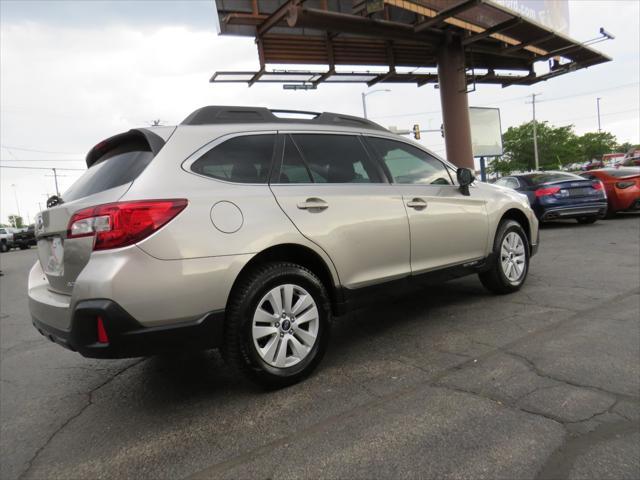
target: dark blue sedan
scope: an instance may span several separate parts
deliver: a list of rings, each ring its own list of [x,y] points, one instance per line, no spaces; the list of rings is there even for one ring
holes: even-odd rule
[[[550,171],[507,176],[497,180],[494,184],[514,189],[527,196],[532,207],[540,222],[544,222],[559,219],[574,218],[580,223],[593,223],[606,214],[607,206],[606,194],[601,181],[588,180],[572,173]]]

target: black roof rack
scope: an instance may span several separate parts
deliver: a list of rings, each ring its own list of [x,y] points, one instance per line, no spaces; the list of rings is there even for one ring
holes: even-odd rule
[[[306,111],[269,109],[262,107],[224,106],[205,106],[194,111],[182,121],[181,125],[205,125],[239,123],[294,123],[341,126],[346,127],[357,127],[387,131],[383,126],[364,118],[336,113],[324,112],[323,113]],[[313,116],[309,119],[301,118],[279,117],[273,113],[295,114]]]

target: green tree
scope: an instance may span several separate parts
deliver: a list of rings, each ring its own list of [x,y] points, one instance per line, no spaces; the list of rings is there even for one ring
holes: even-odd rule
[[[611,153],[615,151],[617,146],[617,140],[615,136],[609,132],[589,132],[579,137],[578,142],[581,155],[583,160],[601,159],[603,154],[607,153]]]
[[[615,147],[616,152],[621,153],[626,153],[633,149],[640,149],[640,145],[635,145],[629,142],[625,142],[621,144],[620,144]]]
[[[553,127],[547,122],[537,122],[537,133],[539,160],[540,169],[556,169],[562,165],[576,161],[580,155],[578,139],[573,131],[573,126]],[[498,168],[505,170],[533,170],[535,166],[533,135],[533,122],[529,122],[516,127],[510,127],[503,136],[504,155],[500,162],[495,162]]]
[[[15,215],[9,215],[8,217],[9,221],[14,228],[21,228],[24,226],[23,219],[21,216]]]

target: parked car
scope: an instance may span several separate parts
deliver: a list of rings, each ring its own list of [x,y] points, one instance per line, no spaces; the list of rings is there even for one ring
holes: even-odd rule
[[[494,184],[513,189],[526,195],[540,223],[559,219],[574,218],[581,224],[593,223],[606,214],[607,206],[606,194],[602,183],[596,180],[588,180],[575,174],[566,172],[547,171],[502,177]]]
[[[13,234],[8,227],[2,227],[0,230],[0,251],[4,253],[10,250],[13,246]]]
[[[640,167],[640,156],[636,156],[632,157],[629,157],[624,159],[619,165],[621,167],[632,167],[637,166],[635,167]]]
[[[584,170],[588,171],[596,169],[604,168],[605,166],[604,162],[600,160],[594,160],[590,162],[589,162],[585,165]]]
[[[261,383],[279,387],[299,380],[314,370],[325,350],[332,318],[399,292],[404,293],[432,282],[477,273],[488,290],[502,294],[519,290],[526,280],[530,258],[538,247],[538,222],[524,195],[475,181],[470,170],[457,168],[420,146],[362,118],[326,113],[303,119],[278,117],[278,111],[244,107],[204,107],[192,113],[179,126],[130,130],[99,143],[86,155],[88,169],[62,197],[59,203],[42,212],[36,221],[39,258],[29,274],[28,294],[34,326],[45,336],[88,357],[114,358],[146,355],[172,349],[220,348],[225,359],[240,372]]]
[[[27,228],[21,229],[14,233],[14,246],[23,250],[29,248],[37,244],[35,237],[35,229],[34,225],[30,225]]]
[[[608,204],[608,215],[614,215],[617,211],[636,210],[640,210],[640,167],[622,167],[617,169],[611,168],[591,171],[587,173],[583,173],[582,177],[592,180],[597,180],[602,182],[605,188]]]

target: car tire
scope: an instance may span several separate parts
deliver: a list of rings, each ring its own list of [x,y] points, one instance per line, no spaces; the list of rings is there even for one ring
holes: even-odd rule
[[[25,250],[29,248],[31,248],[27,245],[21,244],[19,248],[21,249],[19,250]]]
[[[598,219],[598,217],[594,216],[590,216],[588,217],[580,217],[576,219],[579,224],[591,224],[595,223]]]
[[[9,249],[8,245],[4,242],[0,243],[0,252],[4,253],[8,251]]]
[[[231,367],[256,383],[266,388],[281,388],[295,383],[310,375],[324,355],[328,342],[331,320],[330,302],[325,287],[315,274],[302,266],[285,262],[273,262],[255,268],[234,287],[226,313],[224,341],[222,348],[222,356]]]
[[[493,250],[493,258],[490,269],[479,274],[480,280],[484,287],[496,294],[508,294],[519,290],[525,282],[529,269],[530,250],[527,235],[520,224],[512,220],[505,220],[500,223],[495,236]]]

